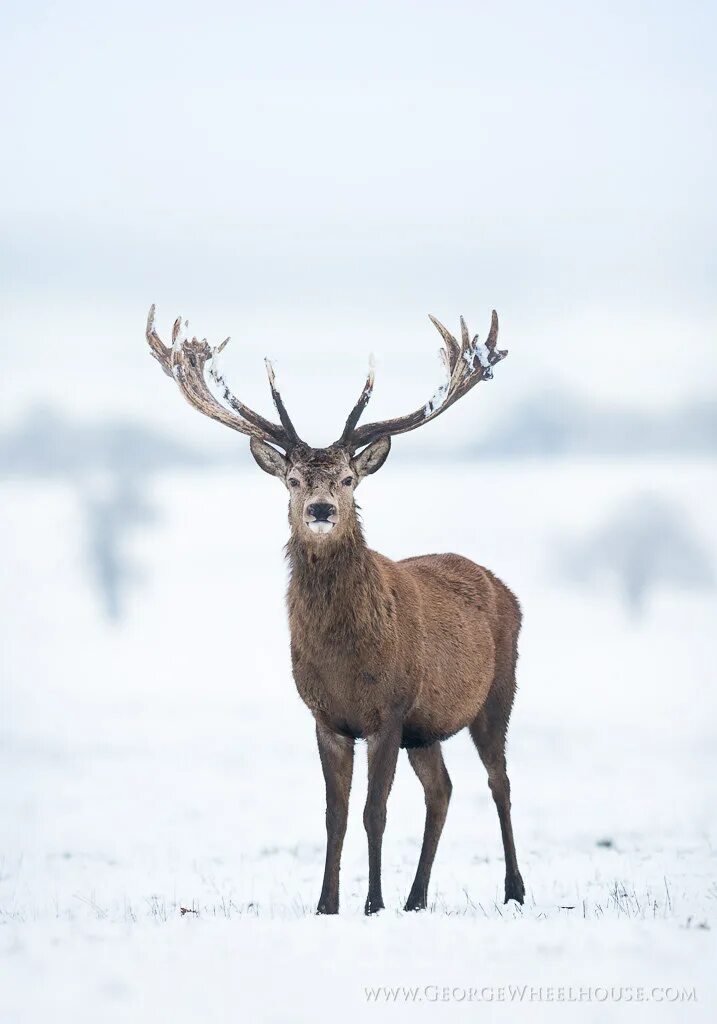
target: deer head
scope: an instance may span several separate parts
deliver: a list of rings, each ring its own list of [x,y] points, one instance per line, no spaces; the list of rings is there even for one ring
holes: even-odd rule
[[[294,534],[317,548],[334,544],[357,524],[354,491],[363,478],[377,471],[388,457],[393,436],[416,429],[441,414],[480,381],[493,378],[493,366],[507,355],[507,351],[497,350],[498,320],[494,310],[487,340],[480,344],[477,334],[472,340],[462,317],[460,343],[435,317],[430,317],[445,343],[440,352],[446,379],[426,404],[407,415],[357,426],[375,385],[372,365],[361,393],[348,417],[340,438],[327,448],[312,448],[299,438],[280,395],[271,362],[265,361],[272,396],[280,423],[269,421],[234,397],[218,367],[218,357],[230,339],[211,349],[206,340],[187,339],[187,323],[178,318],[174,323],[171,346],[165,346],[154,329],[155,307],[151,307],[145,332],[152,353],[169,377],[173,377],[187,401],[202,413],[250,437],[250,451],[262,470],[281,479],[289,491],[289,519]],[[205,375],[206,370],[222,400],[211,391]]]

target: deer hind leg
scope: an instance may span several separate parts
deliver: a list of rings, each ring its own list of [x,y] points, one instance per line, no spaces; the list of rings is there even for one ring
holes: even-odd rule
[[[452,790],[452,784],[444,762],[440,745],[437,741],[429,747],[408,749],[408,756],[410,763],[424,788],[426,808],[426,816],[423,842],[415,878],[404,909],[408,911],[426,910],[428,885],[437,848],[446,818]]]
[[[385,829],[387,800],[393,782],[402,733],[402,715],[396,714],[386,720],[379,731],[368,738],[368,789],[364,815],[364,820],[368,841],[369,875],[369,889],[365,907],[365,914],[372,914],[384,908],[381,881],[381,864],[383,833]]]
[[[511,814],[510,784],[507,772],[505,752],[506,733],[514,694],[514,682],[508,686],[498,686],[500,681],[496,679],[484,706],[470,727],[470,733],[488,774],[488,782],[497,809],[501,830],[506,869],[505,886],[505,903],[512,899],[522,904],[524,900],[525,888],[518,867],[512,827]]]
[[[327,840],[325,870],[322,888],[317,910],[317,914],[337,914],[339,909],[339,875],[341,854],[347,825],[348,809],[354,758],[354,741],[331,731],[317,721],[316,731],[320,757],[326,785],[326,820]]]

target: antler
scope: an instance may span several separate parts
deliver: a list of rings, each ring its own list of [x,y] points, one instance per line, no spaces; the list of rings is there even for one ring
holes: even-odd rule
[[[276,445],[288,452],[301,442],[289,417],[276,385],[274,371],[269,360],[265,360],[272,396],[282,425],[273,423],[251,409],[233,395],[218,368],[218,356],[231,339],[227,338],[219,345],[212,349],[204,338],[200,343],[195,336],[190,342],[186,337],[187,322],[178,317],[173,326],[171,347],[164,345],[154,328],[155,305],[149,311],[146,329],[146,337],[153,354],[167,375],[174,378],[187,401],[200,412],[241,433]],[[214,383],[220,388],[223,400],[231,407],[231,411],[222,404],[209,389],[204,373],[207,363],[211,363],[209,374]]]
[[[374,371],[372,366],[358,401],[350,413],[340,439],[336,444],[353,452],[382,436],[399,434],[416,429],[441,414],[482,380],[492,379],[494,365],[508,355],[507,350],[497,350],[498,318],[494,309],[489,333],[485,343],[480,343],[477,334],[471,342],[465,320],[461,317],[461,343],[434,317],[430,316],[432,322],[442,336],[445,348],[438,351],[446,372],[446,379],[426,405],[402,417],[366,424],[357,428],[357,423],[371,396],[374,382]]]

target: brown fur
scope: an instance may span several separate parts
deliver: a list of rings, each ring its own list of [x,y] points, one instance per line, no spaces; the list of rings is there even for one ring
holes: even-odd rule
[[[488,570],[457,554],[433,554],[395,562],[367,547],[352,494],[362,469],[338,449],[305,449],[288,460],[282,472],[293,479],[289,517],[292,531],[287,550],[290,572],[288,604],[293,672],[299,694],[314,715],[327,788],[327,866],[319,911],[333,914],[338,910],[338,864],[345,827],[355,739],[369,740],[369,778],[375,777],[364,814],[374,866],[366,912],[380,909],[380,840],[385,822],[385,808],[399,746],[405,748],[426,793],[427,819],[421,860],[407,908],[425,908],[428,878],[450,797],[451,784],[440,753],[440,742],[468,727],[489,773],[489,782],[498,808],[506,856],[506,898],[523,899],[523,885],[517,868],[510,821],[510,799],[504,752],[506,731],[515,692],[515,670],[521,615],[516,597]],[[306,527],[306,508],[318,499],[334,503],[338,523],[327,536],[316,537]],[[353,471],[353,486],[342,486],[343,475]]]
[[[378,731],[393,707],[404,707],[402,747],[417,747],[448,738],[475,721],[493,685],[510,689],[504,699],[513,704],[512,676],[520,617],[518,603],[506,586],[487,570],[456,554],[428,555],[394,562],[365,546],[358,522],[354,534],[322,556],[293,535],[288,546],[291,575],[288,598],[293,670],[297,688],[306,705],[328,728],[354,738],[365,738]]]

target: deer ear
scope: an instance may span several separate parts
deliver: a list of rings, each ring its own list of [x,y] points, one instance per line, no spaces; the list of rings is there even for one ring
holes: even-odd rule
[[[283,480],[286,475],[289,463],[287,458],[270,445],[252,436],[250,442],[250,450],[258,466],[267,473],[278,477]]]
[[[352,464],[359,479],[376,472],[384,463],[390,451],[391,445],[391,437],[387,435],[370,444],[352,460]]]

